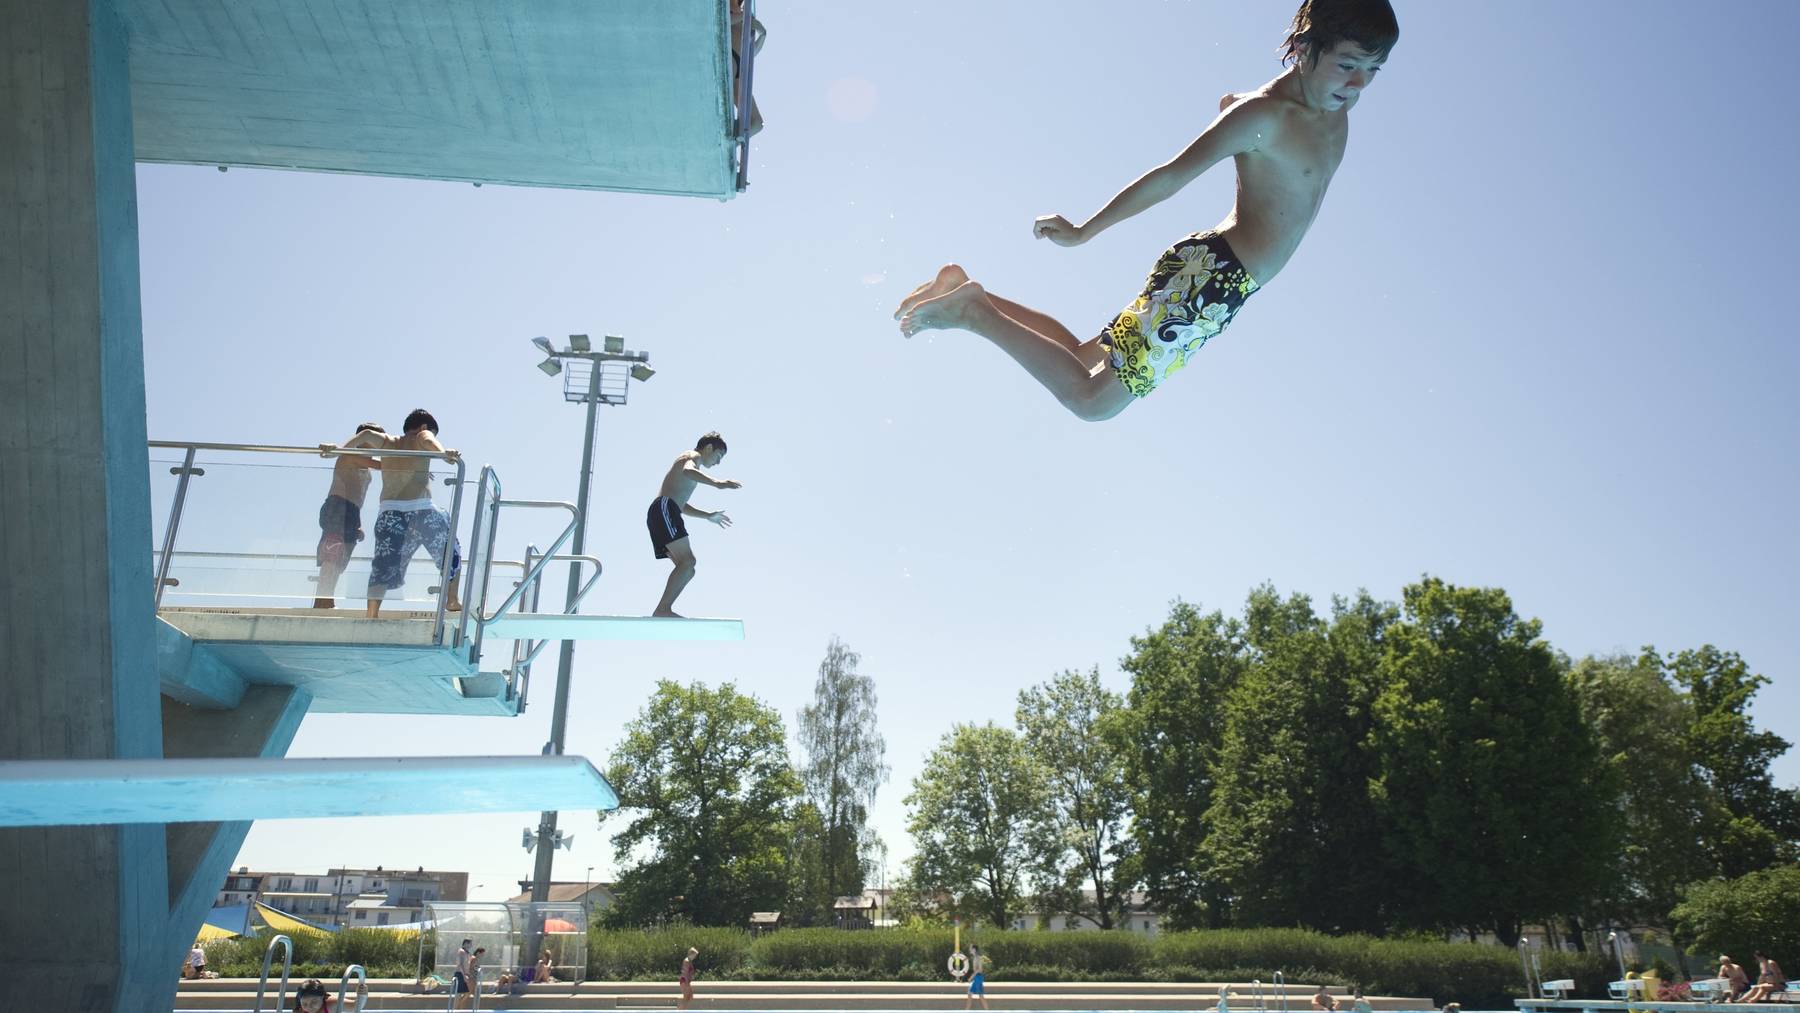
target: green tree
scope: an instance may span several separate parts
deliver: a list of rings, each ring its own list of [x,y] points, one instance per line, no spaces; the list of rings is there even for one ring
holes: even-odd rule
[[[861,658],[834,636],[818,669],[813,703],[799,711],[798,738],[804,757],[800,772],[807,796],[822,817],[823,845],[820,854],[826,898],[824,912],[830,911],[831,898],[862,893],[864,882],[864,854],[872,838],[867,825],[867,814],[890,771],[884,762],[885,742],[877,729],[875,680],[856,671]]]
[[[788,887],[786,902],[779,908],[783,913],[783,924],[801,927],[829,925],[833,896],[830,884],[826,882],[828,834],[818,807],[809,799],[802,799],[795,807],[795,814],[790,826],[792,837],[788,849],[785,879]]]
[[[1717,803],[1724,809],[1723,818],[1708,824],[1713,855],[1726,876],[1735,877],[1781,862],[1792,862],[1800,857],[1800,791],[1775,787],[1769,767],[1790,745],[1776,733],[1756,731],[1750,714],[1752,700],[1768,678],[1751,673],[1739,655],[1706,645],[1696,650],[1680,651],[1663,661],[1674,683],[1685,690],[1694,716],[1687,735],[1688,747]]]
[[[1655,654],[1584,658],[1573,665],[1567,678],[1585,723],[1593,732],[1610,793],[1596,803],[1609,804],[1622,836],[1613,878],[1596,899],[1592,914],[1616,925],[1645,925],[1668,929],[1668,915],[1688,883],[1718,875],[1718,867],[1700,830],[1713,820],[1716,808],[1691,754],[1692,709],[1686,696],[1670,681]]]
[[[1336,600],[1330,625],[1316,615],[1309,598],[1298,594],[1282,600],[1271,586],[1253,590],[1246,604],[1245,625],[1252,656],[1248,669],[1229,695],[1202,858],[1210,875],[1230,888],[1234,920],[1241,925],[1306,926],[1335,933],[1384,931],[1393,868],[1380,844],[1380,824],[1369,800],[1368,783],[1377,774],[1368,745],[1383,633],[1398,611],[1363,594],[1352,601]]]
[[[1564,676],[1561,660],[1539,636],[1540,623],[1517,616],[1504,590],[1454,587],[1432,577],[1404,590],[1404,618],[1388,628],[1371,739],[1378,773],[1370,792],[1384,823],[1387,847],[1404,869],[1393,885],[1404,918],[1417,928],[1490,928],[1508,946],[1515,944],[1524,920],[1542,920],[1577,909],[1603,888],[1617,820],[1594,804],[1598,752]]]
[[[1034,828],[1033,878],[1042,913],[1060,913],[1088,918],[1103,929],[1111,929],[1124,916],[1126,893],[1134,884],[1128,879],[1133,845],[1123,832],[1130,800],[1124,777],[1124,744],[1120,723],[1124,704],[1120,695],[1103,688],[1096,668],[1087,673],[1065,671],[1044,684],[1020,691],[1015,719],[1028,751],[1049,780],[1043,819]],[[1092,884],[1092,899],[1085,894],[1084,884]]]
[[[1800,954],[1800,865],[1789,864],[1761,870],[1734,879],[1707,881],[1691,885],[1671,915],[1676,941],[1686,947],[1698,949],[1707,954],[1729,954],[1747,967],[1754,978],[1755,969],[1748,959],[1753,950],[1793,961],[1792,954]]]
[[[1177,600],[1162,627],[1131,640],[1132,652],[1120,664],[1133,678],[1123,730],[1128,742],[1126,773],[1132,793],[1132,832],[1147,893],[1174,929],[1223,926],[1226,915],[1226,897],[1220,886],[1202,875],[1201,848],[1209,829],[1205,816],[1212,802],[1214,765],[1223,735],[1222,705],[1249,663],[1242,624],[1216,611],[1204,615],[1193,605]]]
[[[959,911],[978,912],[999,928],[1009,928],[1022,896],[1022,885],[1031,857],[1026,828],[1042,820],[1046,801],[1045,778],[1016,732],[988,723],[983,725],[959,724],[944,736],[913,783],[912,793],[907,797],[908,827],[916,845],[908,879],[914,893],[929,896],[949,894]]]
[[[624,740],[609,763],[608,777],[619,793],[622,809],[602,818],[628,821],[611,841],[621,855],[644,849],[649,855],[621,872],[615,907],[608,912],[611,923],[633,925],[680,917],[699,925],[745,925],[752,910],[778,909],[788,891],[787,876],[793,806],[802,789],[789,764],[781,715],[727,682],[715,690],[697,682],[686,686],[663,679],[637,717],[626,726]]]

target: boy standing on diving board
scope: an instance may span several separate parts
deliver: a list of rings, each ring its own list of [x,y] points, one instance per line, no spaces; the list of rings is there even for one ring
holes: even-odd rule
[[[700,466],[716,467],[728,452],[726,443],[718,432],[708,432],[698,439],[694,449],[679,454],[664,478],[658,495],[647,511],[647,525],[657,559],[669,558],[674,565],[663,594],[652,615],[658,617],[681,617],[673,611],[673,603],[694,575],[698,563],[688,540],[684,515],[704,519],[727,528],[733,523],[723,511],[701,511],[688,503],[697,483],[725,490],[742,488],[738,481],[713,479]]]
[[[1109,420],[1183,368],[1208,339],[1222,331],[1250,295],[1272,280],[1290,259],[1315,218],[1347,145],[1348,113],[1381,68],[1398,37],[1397,20],[1388,0],[1303,0],[1284,44],[1284,72],[1257,90],[1223,96],[1220,114],[1182,153],[1132,182],[1085,223],[1076,226],[1058,214],[1037,218],[1033,234],[1062,246],[1075,246],[1169,198],[1221,160],[1235,159],[1238,193],[1232,210],[1215,229],[1187,236],[1160,256],[1142,292],[1095,337],[1083,342],[1053,318],[986,291],[953,263],[908,296],[895,313],[907,337],[928,329],[964,329],[985,337],[1010,355],[1077,417],[1089,421]]]

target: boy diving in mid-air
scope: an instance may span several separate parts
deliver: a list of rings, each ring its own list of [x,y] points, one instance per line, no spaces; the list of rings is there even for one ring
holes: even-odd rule
[[[1187,236],[1159,257],[1141,294],[1093,338],[1083,341],[1051,317],[988,292],[953,263],[906,297],[895,314],[908,337],[927,329],[966,329],[987,338],[1009,354],[1076,416],[1089,422],[1110,419],[1184,367],[1208,339],[1222,331],[1249,296],[1274,278],[1290,259],[1315,218],[1347,145],[1348,113],[1381,68],[1398,37],[1397,20],[1388,0],[1303,0],[1284,43],[1285,72],[1255,91],[1225,95],[1220,114],[1182,153],[1131,183],[1084,224],[1074,225],[1058,214],[1036,219],[1033,234],[1062,246],[1075,246],[1169,198],[1221,160],[1235,159],[1238,195],[1230,213],[1215,229]]]

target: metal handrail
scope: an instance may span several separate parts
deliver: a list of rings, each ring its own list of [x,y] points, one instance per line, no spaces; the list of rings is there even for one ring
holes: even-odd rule
[[[274,952],[277,945],[281,945],[284,950],[284,956],[281,980],[275,1008],[278,1012],[285,1003],[293,955],[293,940],[285,934],[278,934],[271,939],[263,960],[255,1010],[255,1013],[262,1013],[268,978],[271,970]]]
[[[205,473],[194,468],[196,448],[188,447],[183,464],[170,470],[179,476],[174,504],[166,527],[163,548],[157,571],[154,594],[155,607],[160,607],[163,592],[168,582],[168,574],[174,542],[185,501],[188,484],[191,476]]]
[[[512,500],[498,499],[495,507],[514,506],[532,508],[567,509],[571,515],[570,521],[552,544],[548,554],[537,560],[498,608],[491,614],[477,617],[475,637],[470,647],[471,661],[478,661],[487,625],[505,615],[518,602],[529,587],[541,579],[544,569],[560,549],[572,538],[580,519],[574,504],[560,501]],[[480,608],[486,603],[482,602],[475,607]]]
[[[752,101],[752,84],[755,49],[754,26],[754,0],[745,0],[742,15],[742,27],[738,57],[738,119],[736,133],[739,149],[739,157],[736,190],[741,193],[747,189]]]
[[[284,445],[243,444],[151,440],[146,443],[151,448],[185,450],[184,464],[178,469],[171,470],[179,476],[175,498],[167,525],[157,572],[154,594],[155,605],[159,608],[183,512],[190,477],[204,474],[204,470],[194,468],[195,455],[200,450],[255,453],[274,453],[296,455],[429,458],[442,460],[455,466],[455,476],[444,480],[455,487],[450,514],[451,538],[446,541],[443,558],[439,560],[440,572],[447,574],[460,516],[462,492],[466,467],[459,453],[452,451],[445,452],[359,448],[342,448],[328,443],[307,447]],[[451,582],[446,579],[439,583],[432,642],[439,645],[443,642],[444,619]]]
[[[356,1002],[351,1013],[362,1013],[367,997],[367,976],[365,968],[359,964],[351,964],[346,969],[340,980],[340,987],[334,1013],[345,1013],[345,1000],[349,979],[354,971],[359,980],[359,988],[356,994]]]
[[[503,490],[497,474],[491,466],[484,466],[478,476],[474,514],[475,520],[471,527],[470,560],[480,559],[484,550],[489,558],[480,577],[481,585],[478,591],[465,595],[464,607],[457,626],[457,644],[467,644],[468,625],[471,612],[477,612],[485,606],[497,530],[499,509]],[[471,663],[479,660],[479,626],[476,644],[471,647]],[[493,491],[490,498],[489,491],[490,485]]]
[[[1287,1000],[1286,983],[1284,973],[1278,969],[1272,973],[1272,984],[1276,991],[1279,1008],[1282,1013],[1287,1013]]]
[[[1267,1007],[1266,998],[1261,980],[1253,978],[1250,984],[1256,996],[1257,1006],[1258,1010],[1266,1013]]]
[[[535,560],[545,559],[549,562],[589,563],[595,571],[578,589],[574,597],[565,607],[562,614],[573,615],[578,613],[580,604],[596,585],[603,572],[603,564],[599,558],[590,554],[565,554],[543,557],[538,556],[535,546],[528,546],[527,561],[493,560],[491,566],[516,566],[529,570]],[[509,692],[516,682],[522,680],[526,684],[519,689],[520,711],[523,712],[529,678],[530,667],[537,657],[552,641],[548,639],[529,641],[516,641],[511,665],[507,671]],[[536,614],[542,583],[541,578],[532,585],[529,602],[524,603],[529,613]]]

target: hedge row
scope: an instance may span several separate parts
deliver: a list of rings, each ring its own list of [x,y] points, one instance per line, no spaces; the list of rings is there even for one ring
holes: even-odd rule
[[[1429,997],[1437,1004],[1456,999],[1466,1007],[1506,1008],[1525,990],[1518,955],[1506,947],[1437,941],[1325,935],[1300,929],[1248,929],[1171,933],[1152,938],[1123,931],[1064,933],[984,930],[963,934],[962,943],[977,942],[992,962],[995,980],[1090,981],[1270,981],[1279,970],[1289,982],[1361,987],[1372,993]],[[731,980],[946,980],[944,962],[954,944],[951,930],[921,929],[850,931],[824,928],[783,930],[755,937],[740,929],[680,927],[650,930],[592,930],[589,935],[588,976],[591,980],[673,980],[689,946],[699,948],[702,977]],[[330,936],[295,935],[296,977],[335,978],[348,963],[362,963],[373,977],[413,977],[420,973],[417,936],[352,928]],[[1609,966],[1603,954],[1542,953],[1542,970],[1546,978],[1574,978],[1581,996],[1603,995]],[[256,976],[265,943],[256,939],[220,941],[207,947],[209,967],[228,976]]]
[[[1369,992],[1507,1006],[1525,991],[1518,954],[1505,947],[1436,941],[1326,935],[1299,929],[1256,929],[1172,933],[1153,938],[1124,932],[983,931],[963,935],[964,944],[975,940],[993,963],[995,980],[1100,981],[1270,981],[1279,970],[1289,982],[1362,987]],[[594,930],[590,935],[590,977],[615,980],[672,978],[689,945],[701,949],[701,974],[722,979],[945,980],[944,961],[953,946],[950,930],[843,931],[834,929],[789,929],[755,937],[737,929],[671,929],[640,931]],[[1542,953],[1542,970],[1546,978],[1574,978],[1583,995],[1604,995],[1609,965],[1601,954]]]

